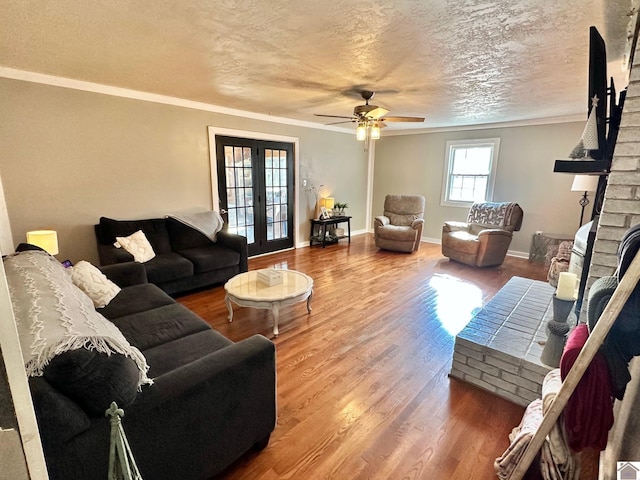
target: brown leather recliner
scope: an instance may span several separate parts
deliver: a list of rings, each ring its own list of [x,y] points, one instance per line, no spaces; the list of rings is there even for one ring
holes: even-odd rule
[[[517,203],[509,202],[490,202],[488,203],[474,203],[471,207],[468,215],[467,222],[445,222],[442,232],[442,254],[451,259],[472,266],[482,267],[499,265],[503,263],[514,232],[520,230],[523,218],[523,211]]]
[[[375,245],[379,248],[383,249],[411,253],[419,249],[424,220],[425,198],[419,195],[386,195],[384,205],[384,215],[374,217],[374,231]]]

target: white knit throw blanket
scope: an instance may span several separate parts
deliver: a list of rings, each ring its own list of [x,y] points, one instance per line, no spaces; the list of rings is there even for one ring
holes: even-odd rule
[[[223,228],[224,222],[218,211],[206,211],[202,212],[189,214],[173,214],[166,216],[179,221],[192,228],[193,228],[207,236],[212,242],[216,242],[217,233]]]
[[[71,276],[61,264],[47,253],[38,251],[27,251],[4,258],[4,265],[27,375],[32,376],[41,376],[46,365],[57,355],[64,352],[81,348],[85,348],[108,354],[115,353],[122,354],[134,360],[140,370],[139,387],[153,382],[147,377],[148,366],[141,352],[130,344],[115,325],[96,311],[90,298],[72,283]]]

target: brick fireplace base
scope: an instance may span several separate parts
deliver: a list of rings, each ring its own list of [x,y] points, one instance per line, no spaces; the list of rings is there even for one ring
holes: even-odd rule
[[[514,276],[478,313],[456,337],[451,371],[449,375],[477,386],[522,406],[526,406],[532,401],[541,396],[541,388],[544,377],[552,368],[539,361],[543,346],[538,342],[546,340],[546,323],[553,318],[552,305],[552,296],[555,290],[548,283]],[[575,324],[575,316],[572,312],[568,320],[570,324]]]

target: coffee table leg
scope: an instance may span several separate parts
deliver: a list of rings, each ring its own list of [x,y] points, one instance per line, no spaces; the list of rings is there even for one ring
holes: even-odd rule
[[[233,319],[233,312],[231,302],[228,296],[225,296],[225,303],[229,311],[228,322],[231,323]]]
[[[313,294],[313,290],[311,290],[311,292],[308,298],[307,299],[307,310],[309,314],[311,313],[312,309],[310,306],[311,301]]]
[[[274,321],[273,332],[274,336],[278,337],[279,333],[278,325],[279,319],[279,305],[280,304],[276,303],[272,305],[272,313]]]

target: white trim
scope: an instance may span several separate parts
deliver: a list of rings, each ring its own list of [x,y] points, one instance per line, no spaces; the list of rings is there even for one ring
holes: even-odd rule
[[[335,126],[257,113],[174,97],[107,85],[21,70],[0,66],[0,77],[83,91],[151,102],[235,116],[270,122],[345,133],[354,133],[351,129]]]
[[[353,130],[347,127],[342,127],[256,113],[185,99],[96,83],[6,67],[0,66],[0,78],[5,78],[114,96],[206,111],[271,122],[317,129],[353,134]],[[586,122],[585,113],[561,116],[468,125],[455,125],[440,127],[431,127],[416,129],[385,130],[381,137],[392,136],[462,131],[483,130],[488,129],[555,124],[562,123]]]
[[[452,149],[456,147],[487,146],[492,149],[490,171],[488,177],[488,183],[485,195],[485,201],[492,201],[496,179],[497,166],[499,158],[500,142],[500,138],[494,138],[477,139],[463,140],[451,140],[446,142],[444,169],[443,174],[440,205],[450,207],[469,207],[474,201],[457,201],[448,199],[448,187],[450,182],[452,163]]]
[[[3,263],[0,267],[0,347],[5,366],[25,457],[31,480],[48,480],[48,476],[39,432],[30,392],[14,316]]]
[[[365,230],[368,231],[372,228],[373,213],[372,212],[374,177],[375,153],[375,141],[371,141],[367,152],[368,166],[367,178],[366,209],[365,213],[366,217],[365,222]]]
[[[464,131],[469,131],[493,129],[544,125],[582,122],[586,121],[585,114],[568,115],[553,117],[547,117],[524,120],[520,120],[468,125],[459,125],[414,129],[391,130],[385,129],[384,133],[381,137],[404,135],[410,135],[432,133],[442,133]]]
[[[212,206],[214,210],[219,210],[219,201],[216,146],[215,135],[237,137],[242,138],[290,143],[294,143],[294,234],[293,243],[295,248],[298,248],[298,240],[301,238],[299,230],[300,211],[300,191],[298,179],[299,173],[300,150],[298,137],[278,135],[266,133],[224,128],[208,126],[211,185]]]

